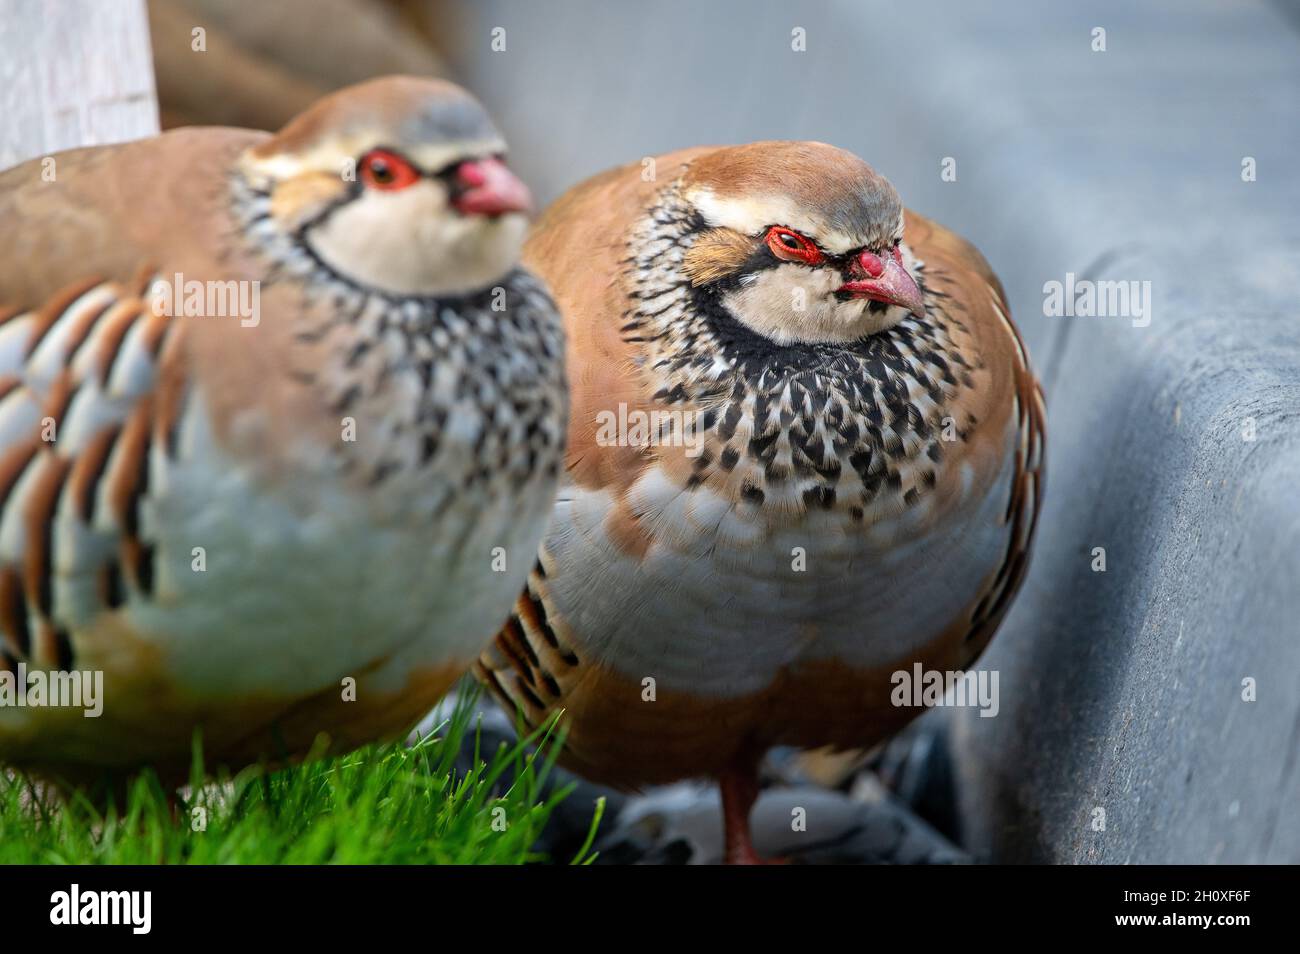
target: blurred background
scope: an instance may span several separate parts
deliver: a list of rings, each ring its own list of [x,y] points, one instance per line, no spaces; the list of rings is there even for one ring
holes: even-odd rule
[[[1000,671],[1001,711],[989,720],[970,710],[937,710],[872,758],[777,757],[772,773],[837,800],[841,844],[868,839],[871,859],[1059,862],[1300,862],[1300,321],[1300,191],[1293,165],[1300,148],[1300,5],[1282,0],[1106,0],[1085,5],[973,0],[794,4],[780,0],[664,0],[619,4],[589,0],[150,0],[147,17],[161,123],[276,127],[325,91],[378,73],[447,75],[478,93],[512,142],[512,163],[545,203],[595,171],[689,145],[773,138],[822,139],[858,153],[892,181],[908,205],[973,240],[1000,275],[1048,396],[1050,478],[1029,582],[980,667]],[[1068,278],[1151,282],[1150,319],[1049,317],[1043,286]],[[609,839],[634,828],[643,843],[700,845],[699,804],[683,789],[613,813]],[[197,26],[205,30],[206,52],[192,49]]]

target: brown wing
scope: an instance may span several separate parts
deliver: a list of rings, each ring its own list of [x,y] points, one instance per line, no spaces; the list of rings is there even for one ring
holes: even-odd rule
[[[0,174],[0,410],[0,666],[12,668],[20,661],[47,668],[72,666],[77,634],[100,614],[152,595],[154,580],[148,492],[174,448],[185,390],[182,323],[154,312],[149,289],[164,259],[193,261],[193,251],[214,238],[204,231],[213,182],[222,182],[210,169],[246,142],[242,134],[209,129],[121,146],[80,150],[28,163]]]
[[[1046,414],[1042,389],[1033,373],[1020,333],[1012,321],[1002,285],[978,249],[948,230],[912,212],[907,213],[906,240],[924,264],[927,285],[942,296],[940,304],[958,319],[962,331],[973,338],[974,352],[984,356],[984,363],[993,373],[993,383],[983,408],[1009,407],[1017,426],[1013,481],[1005,519],[1010,529],[1006,555],[971,613],[963,645],[964,667],[976,658],[989,643],[1025,577],[1041,504],[1046,474],[1045,451]],[[998,414],[976,425],[976,441],[999,441],[1005,416]]]
[[[149,484],[152,454],[172,449],[181,389],[157,387],[159,367],[174,339],[175,324],[147,309],[143,291],[151,272],[130,283],[89,279],[70,286],[37,309],[23,312],[8,309],[0,326],[0,543],[0,666],[23,661],[34,666],[68,668],[72,663],[72,634],[102,610],[114,610],[129,599],[149,597],[153,582],[152,553],[142,503]]]
[[[583,677],[582,661],[569,641],[562,635],[559,621],[553,618],[547,607],[545,570],[541,560],[530,574],[524,591],[518,599],[506,624],[473,667],[476,676],[492,693],[508,713],[520,712],[529,726],[541,725],[551,712],[563,705],[562,701],[574,681]]]
[[[1007,318],[1006,324],[1010,334],[1014,336],[1021,359],[1015,371],[1015,411],[1018,423],[1018,435],[1013,486],[1008,504],[1007,518],[1012,528],[1007,553],[991,586],[974,612],[970,631],[966,638],[969,653],[967,665],[981,653],[995,632],[1024,579],[1037,526],[1046,479],[1045,439],[1046,415],[1043,392],[1039,383],[1028,366],[1019,332]]]

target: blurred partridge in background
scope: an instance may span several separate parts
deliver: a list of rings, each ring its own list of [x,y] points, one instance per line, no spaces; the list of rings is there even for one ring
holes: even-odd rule
[[[548,293],[518,262],[530,194],[503,161],[504,142],[475,99],[448,82],[398,77],[352,86],[315,104],[276,134],[194,127],[151,139],[58,154],[52,182],[39,159],[0,174],[0,469],[0,665],[9,670],[102,671],[103,714],[85,719],[80,709],[0,708],[0,760],[75,782],[150,764],[175,777],[189,768],[192,732],[200,729],[210,765],[299,756],[323,733],[338,748],[396,735],[414,723],[466,669],[505,617],[531,565],[552,503],[566,415],[560,322]]]

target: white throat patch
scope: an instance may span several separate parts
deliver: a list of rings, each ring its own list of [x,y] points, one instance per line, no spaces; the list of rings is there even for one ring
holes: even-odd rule
[[[503,277],[518,260],[528,223],[523,215],[514,213],[492,218],[476,215],[461,215],[448,207],[446,189],[436,182],[423,181],[399,192],[385,193],[366,191],[329,214],[324,221],[308,229],[305,238],[314,253],[334,271],[367,287],[397,295],[449,295],[481,290]]]

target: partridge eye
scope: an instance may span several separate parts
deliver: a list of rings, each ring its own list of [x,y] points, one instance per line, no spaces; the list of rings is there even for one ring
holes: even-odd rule
[[[813,242],[792,230],[774,225],[767,233],[766,242],[769,248],[777,258],[787,261],[800,261],[806,264],[816,264],[822,261],[822,255]]]
[[[420,176],[416,169],[401,156],[386,150],[375,150],[363,156],[360,164],[362,181],[366,186],[380,190],[391,191],[405,188],[418,180]]]

